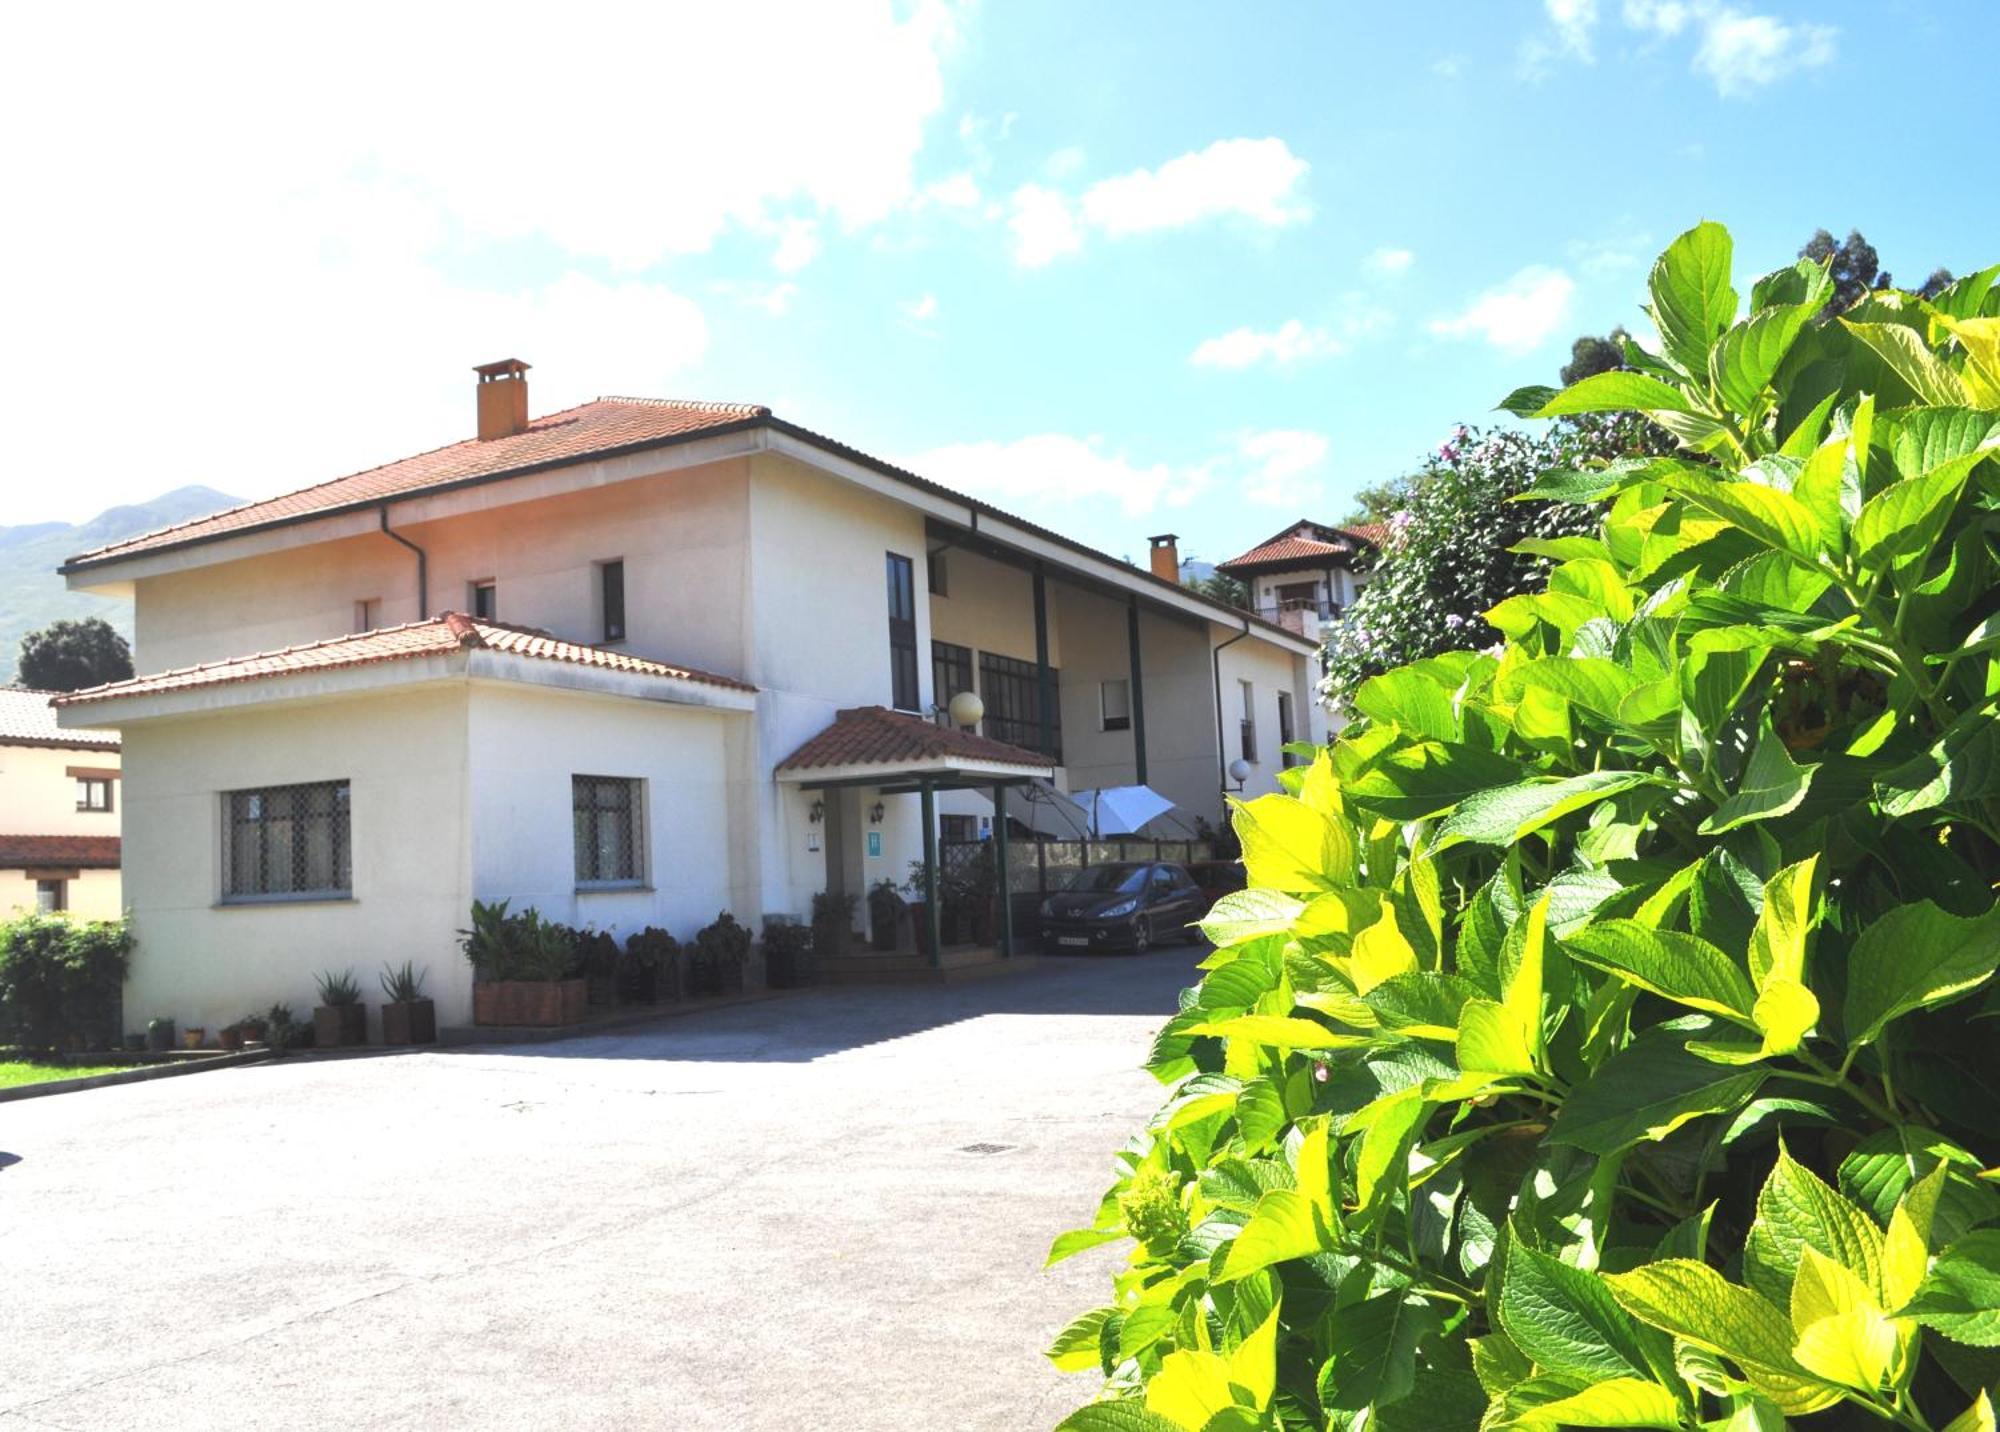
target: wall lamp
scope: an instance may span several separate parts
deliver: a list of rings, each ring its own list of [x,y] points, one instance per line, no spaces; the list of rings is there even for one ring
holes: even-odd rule
[[[824,821],[824,801],[816,798],[809,809],[809,822],[816,825]]]
[[[868,813],[868,817],[870,825],[880,825],[886,814],[884,802],[878,800],[871,807]]]

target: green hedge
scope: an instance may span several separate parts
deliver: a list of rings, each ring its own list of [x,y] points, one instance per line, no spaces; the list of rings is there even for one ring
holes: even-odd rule
[[[78,922],[62,916],[28,914],[0,926],[0,1039],[37,1053],[116,1047],[119,1043],[120,995],[133,942],[124,922]]]

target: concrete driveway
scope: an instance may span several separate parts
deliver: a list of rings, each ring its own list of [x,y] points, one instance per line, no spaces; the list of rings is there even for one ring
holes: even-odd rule
[[[275,1064],[0,1105],[0,1429],[206,1426],[1042,1429],[1089,1395],[1091,1379],[1056,1374],[1038,1354],[1056,1328],[1107,1295],[1112,1249],[1039,1271],[1051,1236],[1088,1221],[1116,1150],[1161,1099],[1139,1062],[1197,957],[1175,949],[1134,960],[1044,961],[1038,969],[956,989],[825,989],[561,1044]]]

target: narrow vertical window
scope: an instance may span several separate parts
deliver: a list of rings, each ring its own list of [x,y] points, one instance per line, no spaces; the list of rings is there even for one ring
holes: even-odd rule
[[[602,563],[599,568],[602,616],[602,639],[607,642],[622,641],[626,635],[624,568],[622,559]]]
[[[480,620],[497,620],[497,583],[489,578],[488,580],[473,582],[471,589],[471,615]]]
[[[1242,759],[1254,763],[1258,761],[1257,737],[1254,707],[1254,688],[1252,683],[1246,680],[1239,682],[1241,699],[1240,752]]]
[[[67,882],[61,879],[38,879],[36,883],[36,899],[38,911],[42,913],[59,913],[68,909]]]
[[[1277,695],[1278,736],[1281,750],[1281,764],[1288,767],[1295,762],[1291,753],[1283,749],[1295,740],[1293,719],[1292,698],[1290,692],[1280,691]]]
[[[899,710],[917,711],[920,705],[913,570],[911,558],[891,552],[886,555],[886,570],[893,705]]]
[[[358,632],[366,632],[378,629],[381,625],[381,600],[378,598],[358,599],[354,605],[354,630]]]
[[[939,725],[950,725],[950,716],[945,710],[952,698],[962,692],[974,692],[972,651],[967,647],[953,643],[933,641],[933,698],[940,709],[936,718]]]
[[[1102,729],[1108,732],[1129,730],[1131,725],[1130,683],[1128,678],[1109,679],[1101,683],[1101,699]]]
[[[949,597],[949,586],[946,551],[942,548],[930,549],[927,555],[927,584],[930,595],[936,597]]]

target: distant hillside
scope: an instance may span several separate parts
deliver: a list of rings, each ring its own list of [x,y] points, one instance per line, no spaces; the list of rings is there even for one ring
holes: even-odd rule
[[[131,639],[131,608],[127,602],[68,591],[56,569],[70,556],[125,538],[239,504],[242,500],[204,486],[192,485],[176,489],[146,503],[113,507],[82,524],[40,523],[0,528],[0,686],[12,681],[21,637],[58,619],[101,616]]]

